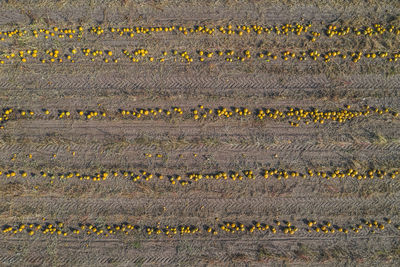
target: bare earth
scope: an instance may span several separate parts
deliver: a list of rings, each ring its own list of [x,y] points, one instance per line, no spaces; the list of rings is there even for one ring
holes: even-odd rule
[[[375,23],[400,28],[398,1],[235,1],[179,1],[99,0],[85,1],[0,1],[0,31],[27,30],[26,34],[7,37],[0,44],[0,95],[1,117],[9,108],[13,109],[0,132],[0,266],[170,266],[363,265],[400,265],[400,181],[396,172],[400,169],[400,71],[396,55],[400,41],[397,34],[355,35],[353,28],[373,27]],[[353,118],[342,123],[328,119],[307,124],[300,117],[296,128],[297,118],[257,118],[258,109],[289,112],[290,108],[309,111],[358,113],[371,110],[370,114]],[[246,33],[242,36],[222,34],[217,28],[240,25],[281,26],[286,23],[312,25],[306,33],[285,35]],[[121,36],[110,31],[110,27],[190,27],[206,25],[216,28],[214,34],[170,32]],[[82,36],[70,38],[32,36],[33,29],[76,28],[83,26]],[[326,25],[348,26],[352,29],[348,35],[327,37]],[[328,63],[321,57],[314,61],[308,54],[316,50],[324,55],[331,51],[341,51],[347,58],[334,57]],[[138,110],[163,110],[157,115],[137,117],[123,115],[122,111]],[[143,48],[149,52],[134,63],[122,51],[133,52]],[[261,59],[258,54],[268,52],[278,56],[276,60]],[[223,107],[234,113],[229,118],[215,114]],[[251,110],[250,116],[238,116],[234,108]],[[91,26],[104,28],[104,34],[89,33]],[[201,114],[211,111],[206,118],[194,119],[194,109]],[[59,49],[60,55],[51,63],[49,53]],[[352,52],[362,52],[361,60],[352,61]],[[185,50],[194,61],[190,63],[181,55]],[[91,56],[93,50],[102,50],[102,56]],[[296,55],[285,60],[284,50]],[[377,58],[366,58],[366,53],[377,53]],[[86,118],[90,111],[100,113],[92,118]],[[200,55],[199,51],[213,52],[213,56]],[[345,173],[344,178],[338,178],[335,170]],[[376,170],[373,180],[368,175],[369,170]],[[203,174],[198,181],[189,174]],[[55,232],[47,231],[50,224],[57,228]],[[358,170],[356,175],[347,174],[349,169]],[[311,32],[320,32],[313,42]],[[235,50],[235,56],[225,55],[229,50]],[[298,60],[304,50],[307,60]],[[236,171],[243,179],[231,178]],[[38,49],[37,57],[31,56],[33,49]],[[251,57],[246,58],[244,50],[251,51]],[[82,48],[92,50],[87,57]],[[190,228],[189,232],[180,230],[182,226]],[[181,108],[182,116],[173,108]],[[266,170],[272,173],[264,179]]]

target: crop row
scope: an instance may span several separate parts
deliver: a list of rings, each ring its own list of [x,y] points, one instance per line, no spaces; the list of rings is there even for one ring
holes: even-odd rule
[[[368,60],[381,60],[385,59],[389,62],[396,62],[400,56],[400,52],[382,51],[350,51],[330,50],[322,52],[315,50],[298,51],[294,49],[275,51],[258,50],[254,51],[248,49],[240,51],[232,49],[217,50],[213,49],[198,49],[194,52],[178,49],[155,51],[149,55],[149,50],[145,48],[125,49],[118,50],[106,49],[80,48],[73,47],[65,50],[64,52],[58,49],[50,49],[44,50],[32,49],[12,51],[0,51],[0,64],[31,63],[72,63],[83,62],[114,63],[128,62],[132,63],[143,62],[164,63],[180,62],[185,63],[214,61],[237,62],[246,62],[250,60],[256,60],[261,62],[284,61],[308,61],[306,60],[329,62],[333,60],[340,62],[350,61],[356,63],[361,59]]]
[[[311,123],[322,124],[329,122],[343,123],[360,117],[381,116],[390,116],[394,118],[398,118],[398,112],[386,107],[380,108],[376,107],[364,106],[358,109],[351,109],[350,105],[347,105],[343,108],[321,111],[315,108],[304,109],[297,107],[288,107],[282,110],[275,108],[226,107],[210,108],[200,105],[196,107],[184,109],[180,107],[160,108],[161,107],[145,108],[119,109],[113,112],[105,109],[93,110],[61,110],[51,111],[47,109],[41,109],[37,111],[25,109],[4,108],[0,116],[0,124],[2,128],[7,121],[13,120],[46,119],[66,119],[75,120],[79,119],[83,120],[106,119],[112,120],[119,119],[132,119],[136,120],[157,119],[162,119],[167,120],[173,118],[192,119],[198,121],[203,121],[221,119],[228,119],[251,118],[258,120],[269,120],[288,121],[291,126],[298,127],[300,122],[307,124]]]
[[[154,235],[163,235],[169,237],[177,236],[209,234],[213,235],[224,234],[235,234],[235,235],[260,233],[265,234],[280,234],[295,235],[298,231],[303,232],[326,234],[350,234],[383,232],[386,228],[392,224],[391,219],[385,217],[382,221],[362,219],[357,223],[334,224],[325,220],[318,221],[305,219],[297,222],[302,226],[296,227],[294,223],[286,220],[280,221],[275,219],[272,223],[261,222],[254,220],[250,223],[244,223],[236,221],[222,221],[218,218],[215,218],[215,223],[198,225],[188,224],[179,224],[175,225],[163,224],[159,222],[155,225],[143,225],[128,223],[99,224],[95,223],[79,223],[71,225],[67,225],[63,222],[57,221],[52,223],[48,222],[40,223],[16,223],[12,225],[7,224],[2,226],[2,233],[10,235],[24,234],[32,236],[36,234],[65,236],[72,235],[84,235],[88,236],[92,235],[103,236],[117,236],[124,235],[141,234],[149,236]],[[396,224],[393,228],[400,230],[400,225]]]
[[[83,181],[101,181],[117,179],[120,177],[135,182],[149,182],[153,180],[160,181],[164,180],[174,185],[186,186],[202,180],[211,181],[223,180],[232,181],[237,181],[263,179],[264,180],[275,179],[279,180],[284,179],[321,179],[328,180],[332,179],[336,180],[351,179],[365,180],[368,179],[395,179],[399,174],[399,169],[393,169],[389,170],[375,169],[362,170],[349,169],[343,170],[339,168],[327,171],[308,169],[302,172],[292,170],[277,168],[271,168],[257,171],[249,170],[245,170],[237,171],[233,170],[229,171],[218,171],[206,173],[198,172],[190,172],[183,174],[162,174],[157,172],[153,172],[141,170],[118,170],[102,171],[90,174],[77,171],[70,171],[63,173],[58,172],[56,173],[45,171],[36,172],[34,171],[31,172],[23,170],[16,171],[12,170],[8,170],[4,172],[0,172],[0,179],[2,175],[5,179],[18,178],[29,178],[27,177],[37,178],[41,177],[52,183],[56,180],[71,180],[71,179]]]
[[[375,25],[358,27],[350,26],[332,25],[316,26],[320,29],[309,30],[313,28],[312,24],[291,23],[293,24],[269,25],[271,26],[254,24],[252,25],[247,24],[235,25],[230,24],[222,26],[208,25],[194,25],[190,26],[184,25],[133,26],[111,27],[92,26],[86,27],[81,26],[71,27],[56,27],[29,29],[16,29],[4,31],[0,31],[0,41],[4,41],[7,39],[14,37],[31,36],[37,38],[80,39],[86,35],[96,35],[94,36],[110,35],[114,37],[126,37],[133,38],[139,35],[169,34],[185,36],[195,34],[216,35],[233,35],[237,36],[256,35],[268,35],[272,34],[279,35],[288,35],[290,34],[299,36],[309,32],[309,38],[312,42],[321,35],[321,32],[330,37],[336,36],[341,37],[351,35],[371,36],[387,34],[400,35],[400,27],[392,25],[373,24]]]

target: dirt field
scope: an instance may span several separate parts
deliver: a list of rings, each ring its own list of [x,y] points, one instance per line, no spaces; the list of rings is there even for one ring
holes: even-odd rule
[[[400,265],[400,70],[398,60],[400,56],[400,3],[396,1],[273,1],[183,1],[95,0],[87,1],[9,0],[0,2],[0,266],[178,266],[361,265]]]

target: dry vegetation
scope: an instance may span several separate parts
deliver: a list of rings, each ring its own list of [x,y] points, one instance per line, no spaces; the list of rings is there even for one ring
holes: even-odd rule
[[[0,266],[65,266],[201,265],[222,266],[241,265],[399,265],[400,209],[400,119],[399,70],[400,4],[396,1],[134,1],[7,0],[0,3]]]

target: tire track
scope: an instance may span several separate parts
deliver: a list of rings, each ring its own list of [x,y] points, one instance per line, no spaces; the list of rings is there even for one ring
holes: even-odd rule
[[[400,144],[393,142],[395,143],[383,144],[364,143],[354,144],[347,143],[343,144],[303,144],[299,143],[291,144],[268,144],[264,145],[250,144],[190,144],[174,145],[173,151],[177,153],[188,152],[214,152],[223,151],[227,153],[254,152],[274,152],[283,151],[294,152],[298,151],[303,153],[306,152],[327,152],[356,150],[358,151],[373,152],[380,151],[384,152],[393,151],[400,151]],[[25,151],[34,151],[38,153],[45,153],[61,151],[84,151],[84,153],[97,153],[103,150],[106,144],[92,144],[88,145],[68,144],[59,144],[61,145],[49,144],[26,145],[18,144],[3,144],[0,145],[0,153],[6,154],[19,153]],[[147,152],[168,149],[162,145],[127,145],[122,148],[118,148],[119,153]]]
[[[0,88],[4,90],[7,89],[20,88],[25,85],[29,86],[29,90],[25,90],[27,93],[33,90],[56,89],[67,89],[74,90],[91,88],[108,89],[128,89],[133,90],[151,88],[162,88],[163,90],[180,91],[187,89],[200,89],[209,88],[218,90],[239,89],[253,90],[262,88],[263,90],[280,89],[313,89],[328,88],[332,89],[346,87],[346,88],[361,89],[371,88],[394,89],[400,88],[400,75],[395,75],[387,77],[380,75],[344,76],[337,79],[330,79],[323,75],[317,75],[292,78],[285,76],[274,76],[261,74],[251,75],[222,75],[214,77],[208,77],[196,75],[191,75],[177,74],[172,75],[160,73],[160,75],[134,75],[132,71],[127,77],[121,76],[121,73],[110,73],[97,75],[95,79],[91,76],[84,75],[64,76],[48,76],[47,79],[42,79],[41,76],[34,75],[14,78],[11,82],[7,77],[0,78]],[[138,69],[133,67],[132,70]]]
[[[114,199],[110,200],[102,199],[71,199],[49,198],[37,198],[33,199],[24,197],[11,199],[3,198],[3,203],[8,202],[13,211],[22,210],[33,210],[37,213],[50,214],[57,214],[61,213],[65,215],[74,214],[78,211],[82,214],[115,215],[129,215],[140,216],[144,214],[159,214],[163,207],[168,207],[167,210],[179,207],[182,214],[187,214],[190,216],[196,216],[201,206],[205,208],[204,212],[212,214],[224,214],[236,216],[247,214],[263,214],[267,215],[278,214],[282,216],[288,215],[305,216],[321,215],[321,213],[326,216],[334,216],[338,214],[360,215],[376,215],[382,211],[386,216],[389,211],[393,214],[399,214],[399,210],[400,199],[396,196],[388,197],[373,197],[368,199],[364,199],[355,197],[331,198],[300,197],[276,198],[272,197],[268,198],[257,198],[223,199],[203,198],[178,199],[160,198],[156,199],[142,198],[133,200],[121,199]]]
[[[255,121],[249,121],[225,120],[205,122],[204,123],[193,121],[179,121],[175,122],[161,121],[138,121],[134,120],[112,121],[89,121],[71,120],[67,119],[63,120],[39,120],[13,121],[9,121],[6,125],[10,128],[18,127],[18,131],[26,131],[53,130],[57,130],[61,129],[78,131],[84,129],[92,130],[99,129],[104,129],[105,133],[100,131],[100,134],[105,135],[113,132],[117,133],[127,129],[131,132],[137,132],[140,130],[147,130],[151,129],[154,133],[155,130],[162,129],[173,131],[180,133],[199,133],[203,131],[208,131],[211,133],[219,133],[229,134],[229,131],[234,130],[239,133],[246,132],[260,131],[267,133],[282,132],[286,134],[295,132],[303,134],[310,133],[309,135],[319,133],[320,129],[337,130],[349,126],[356,125],[351,121],[346,124],[331,123],[327,125],[304,125],[298,128],[292,126],[287,122],[269,121],[266,123],[262,123]],[[380,120],[378,119],[374,125],[369,125],[369,120],[363,120],[361,127],[369,129],[378,128],[384,130],[390,129],[397,130],[400,124],[397,120],[392,121],[388,120]],[[114,131],[109,130],[114,128]]]
[[[33,255],[0,255],[0,263],[7,264],[27,263],[32,264],[47,264],[56,262],[59,264],[93,264],[97,263],[106,264],[161,264],[183,262],[181,263],[220,262],[235,262],[235,260],[231,257],[240,252],[241,255],[246,255],[246,261],[259,261],[257,254],[259,248],[264,247],[273,248],[273,251],[278,255],[296,259],[295,247],[294,244],[301,242],[315,246],[322,245],[328,246],[333,243],[343,243],[343,247],[352,246],[353,242],[358,242],[366,241],[372,237],[369,235],[361,235],[357,236],[335,237],[294,237],[242,238],[220,238],[216,239],[223,247],[215,247],[215,240],[198,238],[194,239],[185,238],[184,241],[189,242],[196,248],[198,246],[207,246],[208,257],[206,258],[201,255],[191,253],[187,250],[176,251],[181,241],[169,240],[167,242],[164,240],[142,240],[145,251],[141,248],[134,249],[124,245],[119,242],[112,246],[110,241],[91,242],[91,249],[83,248],[74,242],[72,247],[65,244],[72,241],[60,240],[57,245],[57,249],[62,249],[64,253],[56,255],[50,255],[39,251],[43,251],[48,243],[48,240],[40,240],[35,242],[38,252]],[[390,247],[384,242],[397,240],[398,235],[387,235],[380,235],[382,239],[376,240],[376,244],[385,247]],[[22,241],[11,240],[3,241],[6,245],[17,244]],[[72,257],[68,254],[79,249],[79,254]],[[154,248],[163,249],[163,256]],[[370,246],[368,250],[375,251]],[[168,247],[163,246],[165,243]],[[288,248],[287,245],[293,246]],[[244,245],[246,249],[242,249]],[[103,248],[107,248],[106,252]],[[118,249],[119,253],[115,253]]]
[[[213,122],[204,124],[193,122],[181,121],[178,125],[162,121],[121,121],[117,122],[97,121],[57,121],[35,120],[34,121],[14,122],[8,122],[6,133],[12,134],[13,138],[17,140],[23,138],[33,143],[42,142],[43,132],[51,136],[52,132],[57,133],[56,139],[63,140],[65,145],[58,145],[52,144],[35,146],[40,150],[63,148],[67,146],[79,148],[76,140],[85,140],[86,144],[91,144],[87,148],[94,150],[101,150],[105,141],[111,138],[122,138],[127,141],[123,145],[122,151],[128,152],[132,149],[141,150],[162,148],[161,143],[157,145],[133,145],[128,142],[135,142],[135,138],[146,136],[150,143],[152,138],[165,139],[166,134],[171,138],[184,137],[183,144],[175,143],[173,148],[183,150],[212,150],[216,148],[222,148],[232,151],[247,151],[261,149],[265,150],[298,151],[354,151],[398,151],[400,145],[395,141],[385,141],[382,145],[365,141],[354,142],[354,133],[351,122],[347,125],[306,126],[297,128],[283,122],[273,122],[263,125],[250,122],[239,122],[235,121]],[[378,120],[373,126],[365,125],[361,129],[374,133],[373,131],[384,132],[395,140],[400,128],[400,124]],[[197,143],[210,136],[222,144],[229,139],[229,145],[213,144],[187,144],[191,140],[195,139]],[[2,150],[20,150],[23,145],[2,143]],[[316,142],[314,138],[318,136],[328,141],[320,144],[309,144]],[[330,132],[345,128],[339,135],[332,136]],[[261,141],[266,143],[260,145],[256,145]],[[283,138],[290,141],[279,141]],[[282,144],[282,142],[290,142],[290,143]],[[277,141],[280,144],[272,144]]]
[[[399,8],[391,3],[393,2],[379,2],[379,10],[373,8],[373,5],[361,9],[353,4],[346,5],[345,9],[339,5],[332,6],[328,4],[320,5],[295,5],[289,9],[283,5],[269,5],[266,3],[249,4],[237,3],[230,5],[204,3],[200,5],[189,3],[185,6],[179,5],[177,8],[175,2],[167,2],[160,8],[155,5],[140,5],[128,6],[138,14],[140,14],[139,18],[134,19],[147,24],[161,23],[167,25],[171,23],[194,22],[206,23],[216,21],[257,21],[264,24],[287,23],[295,20],[304,21],[313,21],[317,24],[322,21],[335,21],[339,17],[344,20],[348,19],[352,19],[356,16],[365,16],[370,17],[373,13],[377,18],[399,13]],[[49,6],[47,2],[46,5],[39,5],[35,8],[30,9],[30,13],[38,17],[49,17],[52,21],[71,22],[76,24],[80,22],[83,18],[87,21],[96,21],[101,23],[132,24],[130,13],[116,5],[111,7],[107,4],[102,3],[93,7],[89,8],[87,6],[78,4],[74,6],[69,5],[63,6],[52,4]],[[22,11],[16,9],[15,5],[6,3],[2,5],[1,17],[0,24],[8,25],[27,23],[29,16]],[[105,18],[104,11],[105,6],[108,10],[107,15]],[[49,10],[50,6],[54,9]]]

